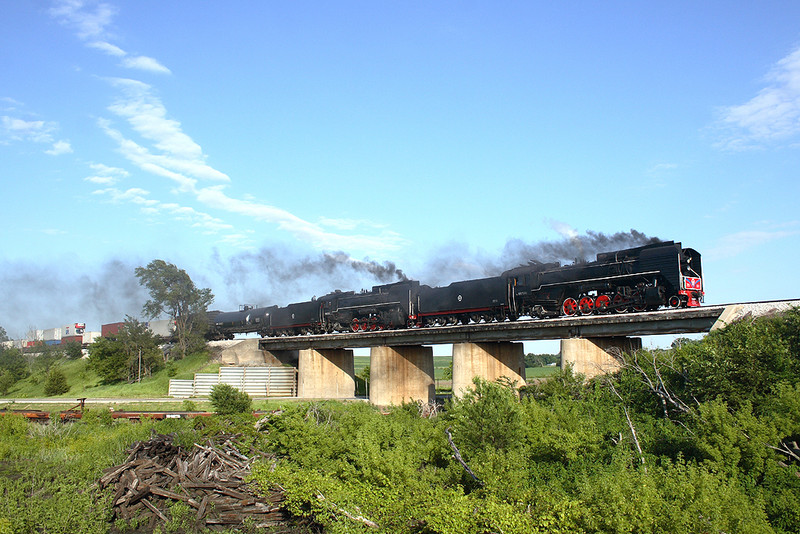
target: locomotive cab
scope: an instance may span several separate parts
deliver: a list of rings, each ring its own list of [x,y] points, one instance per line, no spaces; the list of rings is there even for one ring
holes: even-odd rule
[[[680,259],[680,286],[679,293],[685,301],[687,306],[692,307],[700,306],[703,301],[704,296],[702,275],[701,258],[699,253],[693,249],[689,248],[685,248],[681,250]]]

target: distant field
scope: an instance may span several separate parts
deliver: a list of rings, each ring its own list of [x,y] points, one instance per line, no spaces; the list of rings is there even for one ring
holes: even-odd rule
[[[547,366],[545,367],[532,367],[526,368],[526,380],[537,378],[545,378],[554,375],[558,370],[559,366]],[[434,356],[434,367],[435,379],[438,381],[444,379],[444,370],[450,367],[452,359],[450,356]],[[359,375],[368,364],[369,366],[370,356],[354,356],[355,374]]]
[[[558,366],[546,366],[544,367],[530,367],[526,368],[526,380],[537,378],[544,378],[549,377],[554,375],[558,372],[559,368]]]
[[[450,356],[434,356],[434,367],[436,378],[438,379],[442,378],[443,370],[449,367],[452,359]],[[356,375],[360,374],[366,366],[368,366],[370,362],[370,356],[354,356],[354,366]]]

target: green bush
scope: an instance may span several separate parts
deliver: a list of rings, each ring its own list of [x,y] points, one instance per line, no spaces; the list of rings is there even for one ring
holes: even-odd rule
[[[246,392],[237,389],[227,384],[218,384],[212,388],[210,396],[210,401],[216,413],[222,415],[245,413],[252,409],[252,400]]]
[[[47,376],[47,379],[44,386],[44,395],[49,396],[61,395],[68,392],[70,388],[67,382],[66,374],[57,367],[53,366]]]
[[[6,369],[2,369],[4,370],[0,370],[0,395],[4,396],[8,394],[9,390],[13,387],[17,380],[11,372]]]

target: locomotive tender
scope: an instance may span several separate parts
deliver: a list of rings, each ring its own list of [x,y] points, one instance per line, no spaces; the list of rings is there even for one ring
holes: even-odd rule
[[[525,316],[540,318],[653,310],[663,306],[674,308],[699,306],[704,297],[700,253],[690,248],[682,248],[680,243],[668,241],[622,250],[597,254],[596,261],[567,264],[533,262],[507,271],[495,277],[455,282],[443,287],[432,287],[410,280],[375,286],[369,291],[336,291],[310,301],[291,304],[284,307],[245,307],[235,312],[209,312],[210,326],[208,337],[214,339],[233,338],[233,334],[258,332],[262,337],[271,336],[367,331],[512,320]]]

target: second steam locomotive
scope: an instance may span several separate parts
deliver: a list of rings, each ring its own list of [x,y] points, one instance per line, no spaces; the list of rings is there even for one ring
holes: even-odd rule
[[[367,331],[512,320],[525,316],[540,318],[652,310],[665,306],[673,308],[700,306],[704,296],[700,253],[690,248],[682,248],[680,243],[668,241],[622,250],[597,254],[596,260],[565,265],[535,262],[509,270],[495,277],[455,282],[443,287],[431,287],[412,280],[374,286],[370,292],[336,291],[318,298],[285,306],[251,307],[233,312],[209,312],[210,324],[209,337],[215,339],[232,339],[234,334],[258,332],[262,337],[273,336]]]

